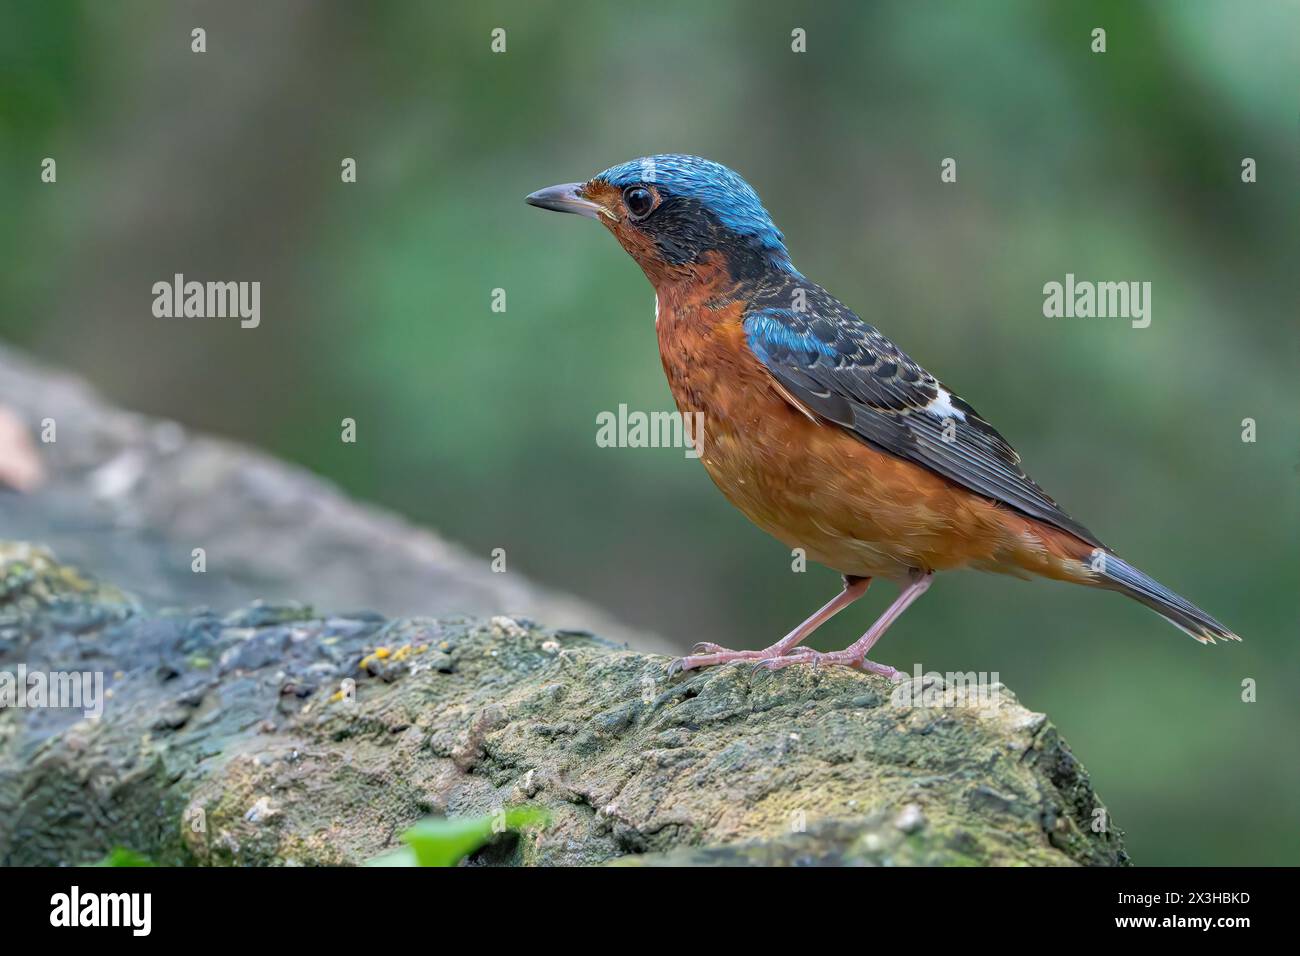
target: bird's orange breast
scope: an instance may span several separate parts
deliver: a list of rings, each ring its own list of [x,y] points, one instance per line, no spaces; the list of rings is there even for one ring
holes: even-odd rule
[[[701,267],[691,281],[658,286],[657,331],[663,365],[678,409],[685,414],[702,413],[703,441],[701,459],[716,485],[750,520],[792,548],[803,548],[807,556],[844,574],[905,580],[909,569],[940,570],[968,566],[997,571],[1077,579],[1078,540],[969,491],[920,466],[873,448],[837,425],[814,419],[784,392],[744,342],[743,305],[728,288],[724,269]]]

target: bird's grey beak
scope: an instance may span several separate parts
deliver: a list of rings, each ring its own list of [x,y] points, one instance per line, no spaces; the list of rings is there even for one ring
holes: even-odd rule
[[[548,187],[529,194],[524,200],[529,204],[541,208],[560,212],[573,213],[597,220],[601,214],[606,212],[603,207],[582,197],[579,193],[585,183],[568,183]]]

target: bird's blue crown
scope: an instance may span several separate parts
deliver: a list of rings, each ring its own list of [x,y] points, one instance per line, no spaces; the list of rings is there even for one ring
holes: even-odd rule
[[[765,252],[774,266],[789,267],[789,258],[783,235],[773,222],[754,189],[734,171],[718,163],[698,157],[678,154],[661,154],[642,158],[611,167],[595,177],[621,189],[636,184],[652,184],[667,201],[674,198],[695,202],[715,219],[719,225],[746,243]]]

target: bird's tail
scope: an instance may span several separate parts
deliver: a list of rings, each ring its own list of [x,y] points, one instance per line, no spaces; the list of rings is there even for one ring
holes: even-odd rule
[[[1212,644],[1218,639],[1237,641],[1242,639],[1198,607],[1113,554],[1108,552],[1099,554],[1090,566],[1097,575],[1096,585],[1119,592],[1146,605],[1170,623],[1199,642]]]

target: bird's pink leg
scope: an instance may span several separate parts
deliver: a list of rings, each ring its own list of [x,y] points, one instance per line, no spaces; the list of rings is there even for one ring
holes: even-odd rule
[[[761,661],[756,665],[775,670],[793,663],[836,664],[851,666],[892,678],[902,673],[886,665],[877,664],[866,659],[866,655],[892,623],[922,594],[927,590],[933,580],[933,572],[914,571],[910,582],[900,593],[896,599],[858,641],[842,651],[827,653],[807,651],[781,658]]]
[[[703,643],[695,645],[695,650],[706,652],[674,660],[669,669],[670,674],[694,668],[741,660],[757,661],[778,657],[787,653],[837,613],[864,595],[872,579],[845,576],[843,591],[779,641],[765,649],[757,651],[736,651],[727,649],[714,644]]]

